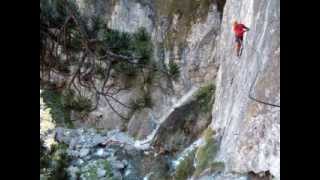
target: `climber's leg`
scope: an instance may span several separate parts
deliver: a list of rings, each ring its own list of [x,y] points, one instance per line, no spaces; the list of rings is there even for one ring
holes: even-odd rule
[[[239,40],[239,50],[238,57],[240,57],[242,53],[243,49],[243,36],[238,38]]]
[[[242,45],[241,41],[241,37],[237,37],[236,35],[236,54],[239,58],[240,54],[240,53],[241,43]]]
[[[237,43],[236,50],[236,54],[239,58],[240,53],[240,49],[241,47],[240,43]]]
[[[243,48],[243,44],[241,42],[241,45],[239,55],[240,57],[242,54]]]

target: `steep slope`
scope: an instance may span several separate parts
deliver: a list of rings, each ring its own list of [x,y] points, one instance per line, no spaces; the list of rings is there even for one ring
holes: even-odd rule
[[[264,1],[244,0],[240,1],[236,0],[228,0],[225,6],[220,36],[217,48],[217,59],[220,64],[217,80],[217,86],[216,99],[213,110],[212,116],[213,118],[211,126],[217,133],[217,137],[220,141],[220,149],[217,155],[217,160],[225,162],[226,172],[235,172],[240,174],[251,172],[258,173],[270,171],[272,175],[279,179],[280,177],[280,106],[280,86],[280,1],[276,0]],[[231,29],[233,20],[241,21],[251,29],[244,38],[244,48],[242,57],[238,59],[235,54],[232,44],[234,44],[234,38]],[[263,102],[276,105],[277,106],[268,105],[254,101],[249,98],[249,92],[255,98]]]

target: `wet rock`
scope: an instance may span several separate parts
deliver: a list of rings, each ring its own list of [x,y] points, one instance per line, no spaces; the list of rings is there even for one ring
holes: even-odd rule
[[[81,170],[79,168],[74,166],[70,166],[67,170],[70,176],[70,178],[75,180],[77,177],[77,173]]]
[[[64,132],[63,129],[58,127],[57,129],[56,127],[55,136],[55,140],[59,142],[62,142],[64,136]]]
[[[141,180],[141,178],[140,178],[137,170],[132,165],[128,165],[128,166],[125,170],[123,178],[125,180]]]
[[[103,156],[104,154],[104,149],[98,149],[96,153],[97,156]]]
[[[81,158],[82,158],[88,155],[90,151],[89,149],[81,149],[79,155]]]
[[[70,149],[77,149],[81,147],[78,143],[78,138],[74,138],[70,140],[69,141],[69,145]],[[64,142],[66,142],[65,140]]]
[[[122,160],[122,162],[125,166],[128,165],[128,161],[126,160]]]
[[[111,161],[111,165],[116,169],[123,169],[125,166],[123,162],[119,161]]]
[[[106,170],[99,168],[98,167],[97,174],[97,175],[99,178],[105,176],[106,174]]]
[[[76,163],[76,164],[80,166],[81,165],[85,162],[81,159],[78,159]]]
[[[113,177],[114,179],[117,180],[121,180],[123,178],[121,174],[118,170],[114,170],[112,171]]]
[[[130,120],[128,124],[128,133],[136,139],[140,139],[138,140],[144,139],[154,130],[156,126],[154,118],[150,109],[144,109],[140,112],[135,114],[134,115]]]

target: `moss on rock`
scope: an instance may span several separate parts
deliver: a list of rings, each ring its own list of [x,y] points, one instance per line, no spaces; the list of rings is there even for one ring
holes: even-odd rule
[[[70,119],[70,110],[65,108],[64,109],[63,101],[63,97],[61,93],[57,91],[49,90],[43,90],[41,94],[42,97],[45,104],[46,104],[46,108],[48,108],[53,120],[59,125],[64,125],[70,128],[73,128],[73,125]]]
[[[199,105],[200,111],[205,113],[210,111],[212,108],[214,101],[215,86],[213,84],[209,84],[200,88],[196,94],[197,104]]]
[[[195,155],[195,150],[189,152],[187,156],[183,158],[179,164],[176,168],[175,172],[174,177],[175,180],[184,180],[191,176],[195,169],[193,165],[193,163]]]
[[[67,154],[67,145],[65,144],[54,144],[56,145],[52,145],[51,149],[49,151],[45,149],[40,150],[40,175],[41,175],[43,179],[54,180],[58,179],[65,180],[69,178],[68,174],[65,170],[68,166],[70,162],[70,158]],[[40,139],[40,143],[42,143],[41,141]]]
[[[79,173],[82,178],[91,180],[98,179],[98,171],[99,169],[103,169],[106,173],[105,172],[104,178],[109,179],[107,180],[112,180],[113,178],[112,172],[110,164],[107,160],[101,159],[94,161],[81,168],[81,169]]]
[[[213,139],[214,132],[210,127],[204,131],[203,135],[204,141],[205,139],[205,144],[201,146],[197,149],[195,157],[196,167],[194,175],[199,176],[204,170],[209,169],[210,173],[223,170],[224,166],[225,165],[221,162],[217,162],[214,160],[218,150],[218,145],[214,138]]]
[[[168,22],[172,23],[174,15],[177,15],[178,19],[177,26],[178,28],[174,30],[168,32],[165,41],[166,49],[173,50],[174,43],[179,44],[179,47],[185,45],[187,36],[190,32],[192,25],[198,21],[198,20],[202,21],[206,20],[209,10],[211,2],[210,0],[197,0],[199,1],[191,0],[183,0],[179,1],[173,0],[155,0],[155,8],[157,11],[157,16],[162,17],[162,16],[170,18]]]

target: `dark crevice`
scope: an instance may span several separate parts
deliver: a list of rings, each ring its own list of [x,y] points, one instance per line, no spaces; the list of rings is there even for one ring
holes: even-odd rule
[[[248,180],[272,180],[274,176],[273,177],[269,170],[268,171],[264,171],[262,172],[256,173],[252,171],[248,172]]]
[[[219,11],[220,13],[220,19],[222,19],[223,15],[224,5],[225,7],[226,0],[214,0],[215,4],[217,4],[218,13]]]

